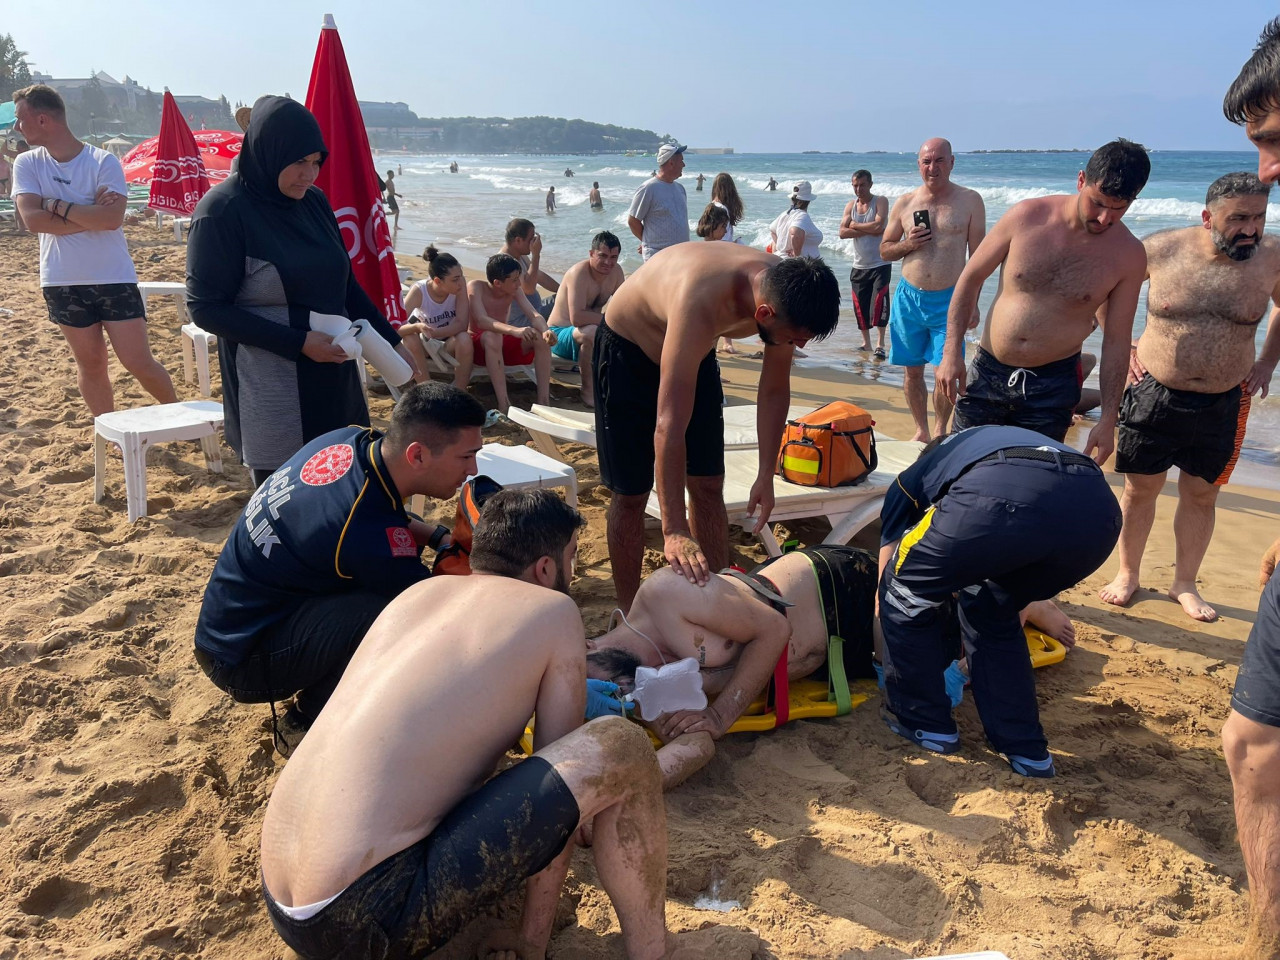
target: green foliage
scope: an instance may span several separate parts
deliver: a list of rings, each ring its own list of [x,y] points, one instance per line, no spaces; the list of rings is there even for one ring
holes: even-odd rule
[[[0,99],[7,101],[11,100],[13,92],[31,84],[31,77],[29,66],[26,60],[27,53],[17,49],[15,42],[10,34],[2,34],[0,38]]]
[[[654,131],[591,122],[583,120],[539,116],[519,118],[419,118],[416,126],[404,126],[382,133],[370,133],[374,146],[418,148],[433,151],[467,153],[536,153],[567,154],[655,150],[660,138]],[[439,128],[439,133],[426,138],[415,137],[418,128]]]

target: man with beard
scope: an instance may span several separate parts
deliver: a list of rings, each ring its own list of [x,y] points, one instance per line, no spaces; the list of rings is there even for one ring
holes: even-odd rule
[[[1130,382],[1121,408],[1116,471],[1125,475],[1119,573],[1099,594],[1105,602],[1127,605],[1139,585],[1139,566],[1168,468],[1177,465],[1179,501],[1175,517],[1176,567],[1169,593],[1194,620],[1211,621],[1218,615],[1199,595],[1195,578],[1214,529],[1215,504],[1220,487],[1228,481],[1240,452],[1252,394],[1265,396],[1280,353],[1280,326],[1274,309],[1261,356],[1255,360],[1255,334],[1269,300],[1280,302],[1280,241],[1264,235],[1269,186],[1250,173],[1240,172],[1223,175],[1209,187],[1201,226],[1160,232],[1145,239],[1150,283],[1147,324],[1130,360]]]

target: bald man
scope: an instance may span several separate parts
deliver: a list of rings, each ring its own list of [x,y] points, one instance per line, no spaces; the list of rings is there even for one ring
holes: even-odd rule
[[[902,276],[895,290],[890,313],[890,363],[904,367],[904,393],[916,428],[912,439],[923,441],[945,434],[953,405],[944,392],[934,392],[935,424],[931,435],[929,430],[924,365],[931,362],[935,367],[942,361],[947,327],[947,316],[953,291],[967,260],[985,236],[985,206],[978,192],[951,183],[955,160],[950,142],[936,137],[923,143],[917,161],[923,185],[899,198],[893,206],[879,249],[885,261],[902,261]],[[976,327],[979,316],[975,305],[969,327]]]

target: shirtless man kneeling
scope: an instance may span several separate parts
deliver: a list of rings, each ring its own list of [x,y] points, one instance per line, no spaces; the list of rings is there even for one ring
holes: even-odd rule
[[[374,623],[324,710],[277,780],[262,826],[262,881],[269,914],[278,933],[302,958],[424,957],[451,939],[486,906],[527,878],[521,928],[491,936],[490,951],[510,950],[525,960],[544,956],[577,829],[594,821],[594,852],[599,876],[616,909],[628,958],[676,957],[665,931],[666,827],[658,765],[640,727],[608,717],[582,727],[585,703],[584,629],[577,608],[567,594],[581,516],[551,491],[502,491],[487,503],[475,534],[471,576],[433,578],[399,596]],[[536,708],[536,755],[486,781]],[[495,671],[494,662],[520,665]]]
[[[689,657],[699,660],[705,692],[718,696],[706,709],[665,714],[654,723],[655,732],[669,745],[658,754],[667,790],[707,763],[715,750],[710,741],[721,737],[765,687],[785,650],[788,679],[806,679],[827,664],[832,636],[841,638],[841,662],[846,679],[872,677],[873,623],[877,577],[877,560],[867,552],[844,546],[822,545],[788,553],[757,568],[752,574],[719,573],[700,588],[669,568],[659,569],[643,581],[628,615],[604,636],[588,641],[587,669],[589,678],[612,681],[629,693],[638,665],[652,667]],[[673,762],[673,750],[687,749]]]
[[[597,330],[602,320],[605,305],[625,279],[624,271],[618,263],[621,248],[619,239],[610,231],[602,231],[593,237],[588,258],[572,266],[564,275],[548,321],[549,328],[557,337],[552,344],[552,355],[580,364],[581,375],[581,399],[589,408],[594,406],[592,358]]]
[[[1102,410],[1099,422],[1091,431],[1084,452],[1103,465],[1114,449],[1116,421],[1125,375],[1129,338],[1146,261],[1142,245],[1120,221],[1150,176],[1150,162],[1142,145],[1119,139],[1096,150],[1077,179],[1077,194],[1035,198],[1015,204],[997,223],[961,274],[951,303],[943,362],[936,369],[936,390],[956,401],[953,431],[989,424],[1024,427],[1063,443],[1081,394],[1081,345],[1094,329],[1095,314],[1105,318],[1100,376]],[[963,352],[964,336],[977,305],[982,283],[999,267],[1001,283],[982,334],[982,344],[966,375]]]
[[[1125,475],[1119,573],[1098,595],[1109,604],[1127,605],[1139,585],[1140,563],[1169,466],[1179,467],[1178,504],[1174,520],[1176,551],[1174,579],[1167,593],[1194,620],[1213,621],[1217,612],[1200,597],[1195,580],[1214,528],[1215,503],[1221,486],[1228,482],[1240,451],[1252,394],[1265,396],[1280,353],[1280,306],[1273,310],[1261,355],[1255,360],[1255,333],[1270,300],[1280,304],[1280,240],[1264,234],[1269,187],[1247,171],[1222,176],[1209,187],[1201,226],[1158,232],[1145,239],[1150,282],[1146,328],[1133,350],[1129,385],[1121,408],[1116,471]]]

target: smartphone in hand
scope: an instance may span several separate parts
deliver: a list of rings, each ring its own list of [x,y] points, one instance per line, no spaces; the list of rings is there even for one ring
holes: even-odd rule
[[[931,231],[931,226],[929,214],[928,210],[918,210],[913,213],[913,224],[916,226],[921,226]]]

